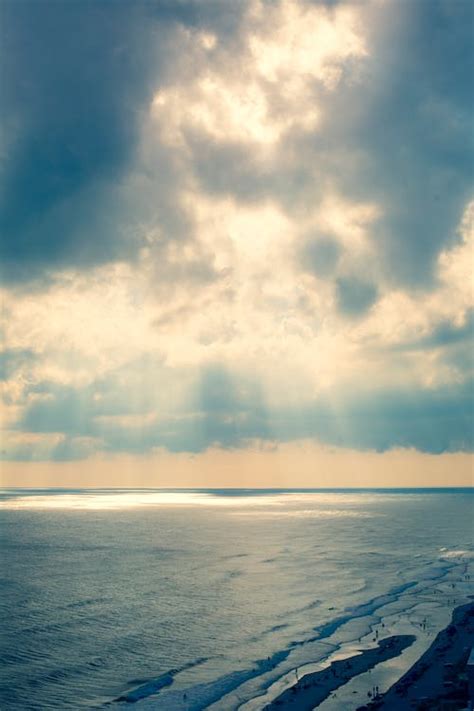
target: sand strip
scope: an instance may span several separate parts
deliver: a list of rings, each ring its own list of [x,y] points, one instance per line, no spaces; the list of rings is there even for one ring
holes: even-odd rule
[[[304,675],[295,685],[288,689],[265,707],[266,711],[274,710],[291,709],[298,711],[311,711],[328,697],[330,693],[347,683],[351,678],[367,671],[376,665],[400,654],[407,647],[414,642],[415,637],[411,635],[397,635],[380,640],[377,647],[363,651],[359,654],[346,659],[333,662],[324,670]]]
[[[384,695],[364,706],[359,706],[359,711],[376,709],[382,711],[405,711],[412,708],[420,711],[453,708],[459,709],[466,708],[468,697],[466,670],[466,664],[471,649],[474,644],[474,603],[471,602],[454,610],[451,624],[439,633],[429,648],[405,675],[401,677]]]

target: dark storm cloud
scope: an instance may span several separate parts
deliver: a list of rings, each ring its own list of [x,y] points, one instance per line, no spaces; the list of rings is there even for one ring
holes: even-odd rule
[[[375,302],[377,298],[377,288],[372,284],[356,277],[343,277],[336,279],[336,284],[338,303],[340,311],[345,315],[350,316],[359,316],[365,313]]]
[[[166,413],[170,405],[162,395],[162,381],[179,380],[182,375],[161,369],[155,364],[153,389],[130,387],[135,379],[140,379],[140,370],[153,368],[153,364],[144,358],[84,388],[78,388],[45,382],[28,388],[28,394],[36,396],[13,429],[39,434],[61,433],[66,439],[58,445],[58,458],[65,459],[67,453],[77,452],[77,458],[84,456],[85,449],[90,446],[88,439],[100,440],[105,451],[144,453],[155,447],[164,447],[170,451],[200,452],[213,445],[233,447],[256,437],[268,438],[270,434],[261,389],[255,379],[236,379],[224,369],[218,366],[205,368],[193,393],[181,410]],[[139,426],[120,425],[119,416],[139,416],[145,413],[157,414],[157,419],[144,420]],[[31,446],[19,449],[18,456],[26,450],[31,457]],[[126,382],[121,378],[128,372]]]
[[[365,64],[360,83],[348,83],[345,89],[329,97],[328,123],[324,128],[316,152],[325,155],[329,149],[342,157],[338,179],[346,194],[357,198],[374,200],[381,205],[383,213],[372,236],[383,258],[386,273],[396,280],[410,284],[430,282],[437,253],[456,240],[456,229],[473,188],[472,75],[474,64],[472,33],[474,10],[472,3],[465,1],[434,0],[430,2],[396,3],[380,5],[379,16],[374,18],[369,47],[371,55]]]
[[[48,395],[46,399],[37,399],[27,408],[21,422],[21,429],[26,431],[48,433],[60,432],[65,434],[92,435],[92,422],[94,415],[95,407],[90,393],[83,390],[78,390],[71,387],[64,387],[50,383],[44,383],[31,389],[29,394]]]
[[[163,410],[159,382],[155,393],[144,395],[141,400],[131,401],[128,383],[120,383],[109,376],[107,381],[98,382],[82,390],[45,383],[34,388],[37,395],[41,392],[50,396],[28,406],[14,429],[39,434],[61,433],[65,436],[52,452],[35,454],[34,445],[21,445],[9,454],[9,458],[26,459],[45,456],[62,459],[85,457],[99,446],[102,451],[144,453],[158,447],[174,452],[200,452],[214,445],[228,449],[244,447],[254,439],[285,441],[310,439],[330,445],[365,450],[385,451],[394,448],[412,448],[431,453],[471,450],[474,444],[472,421],[473,386],[471,382],[460,385],[413,391],[402,387],[397,390],[382,389],[373,394],[356,391],[334,398],[322,397],[309,404],[295,408],[281,407],[270,411],[265,405],[259,383],[248,378],[238,378],[221,367],[205,368],[191,403],[187,401],[182,410],[144,422],[138,427],[122,426],[112,418],[109,422],[105,415],[137,414]]]
[[[31,349],[7,349],[0,353],[0,381],[6,381],[12,378],[20,369],[27,368],[36,362],[37,356]]]
[[[394,448],[415,448],[421,451],[438,454],[449,451],[473,450],[474,436],[472,424],[473,383],[466,383],[461,386],[449,386],[431,390],[380,390],[375,394],[353,393],[337,404],[329,400],[322,400],[298,411],[279,412],[275,417],[272,428],[279,439],[288,441],[299,438],[314,438],[327,444],[363,450],[385,451]]]
[[[64,266],[87,266],[118,258],[130,258],[141,244],[127,232],[127,216],[135,211],[121,191],[121,183],[130,165],[136,146],[141,112],[148,103],[162,73],[167,71],[168,44],[177,23],[194,20],[192,4],[127,2],[59,2],[55,0],[15,2],[8,0],[2,3],[1,55],[2,67],[1,88],[4,146],[4,159],[0,208],[1,257],[4,278],[10,281],[32,278],[39,272]]]
[[[224,368],[218,366],[206,368],[201,375],[197,398],[197,405],[203,413],[201,424],[202,450],[214,444],[228,447],[237,446],[241,443],[255,437],[268,438],[270,433],[269,413],[265,407],[263,394],[260,385],[256,380],[236,378]]]
[[[317,276],[324,277],[332,274],[338,262],[342,249],[338,242],[329,236],[323,236],[308,239],[301,252],[301,265],[307,270]]]
[[[392,346],[393,351],[425,350],[427,349],[449,347],[459,345],[465,345],[470,349],[474,335],[474,310],[471,309],[467,314],[466,321],[463,325],[457,326],[450,322],[442,322],[427,336],[414,340],[405,342],[398,346]]]
[[[113,236],[102,230],[102,240],[98,241],[93,219],[101,201],[104,183],[121,173],[128,160],[135,136],[135,110],[147,93],[142,81],[144,57],[130,31],[130,11],[125,4],[38,2],[2,3],[2,102],[7,146],[1,207],[2,259],[5,269],[15,269],[19,262],[25,270],[38,262],[46,265],[51,262],[101,261],[111,246],[105,244]],[[92,181],[98,184],[95,191],[88,190]],[[80,200],[85,189],[86,200]]]

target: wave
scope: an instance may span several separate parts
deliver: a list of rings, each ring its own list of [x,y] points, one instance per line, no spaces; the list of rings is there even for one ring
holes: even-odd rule
[[[369,616],[380,607],[397,599],[399,595],[417,584],[414,580],[391,589],[388,593],[374,598],[366,603],[352,608],[348,608],[344,614],[315,628],[318,634],[309,638],[293,641],[285,648],[264,659],[257,660],[251,668],[233,672],[222,676],[213,681],[196,685],[186,690],[188,704],[195,710],[204,709],[231,693],[250,680],[262,677],[272,671],[289,657],[296,647],[301,647],[312,642],[328,638],[342,625],[355,618]],[[173,670],[142,685],[121,697],[115,701],[135,702],[157,694],[167,686],[171,685],[178,670]],[[167,692],[161,703],[158,699],[153,699],[154,708],[161,708],[167,711],[179,707],[179,702],[182,702],[183,690],[174,692]],[[262,682],[262,688],[267,688],[274,682],[275,676]],[[314,601],[299,611],[304,611],[318,606],[320,601]],[[276,625],[264,634],[281,630],[283,625]],[[337,645],[328,645],[326,653],[328,655],[337,648]]]
[[[442,559],[449,558],[447,559],[457,558],[461,558],[474,559],[474,551],[470,550],[450,550],[444,548],[440,549],[440,558]]]
[[[203,657],[188,663],[176,669],[172,669],[155,678],[146,680],[132,680],[128,683],[132,684],[140,681],[140,685],[122,695],[114,700],[116,702],[121,702],[134,703],[156,694],[162,689],[173,684],[175,676],[179,673],[204,663],[209,659]]]
[[[246,670],[223,676],[213,682],[192,687],[187,690],[188,703],[196,711],[201,711],[214,702],[227,703],[227,696],[232,697],[232,701],[222,708],[231,708],[236,701],[242,703],[240,686],[261,677],[257,692],[253,683],[253,696],[247,696],[247,700],[261,695],[275,682],[290,671],[292,667],[276,669],[276,667],[287,659],[294,650],[317,642],[328,646],[318,663],[329,657],[333,652],[342,646],[339,642],[331,644],[329,639],[341,626],[356,619],[370,618],[381,608],[400,599],[403,594],[420,585],[420,580],[412,580],[391,588],[388,592],[377,596],[359,605],[346,608],[344,613],[314,628],[316,634],[301,640],[294,640],[284,649],[265,660],[257,661],[253,669]],[[169,711],[179,708],[177,696],[165,694],[164,705],[149,707]],[[437,574],[428,580],[440,580],[452,569],[449,565],[442,569],[438,569]],[[318,606],[319,600],[300,609],[300,611]],[[415,605],[415,600],[411,604],[407,602],[407,609]],[[279,624],[273,630],[279,629]]]

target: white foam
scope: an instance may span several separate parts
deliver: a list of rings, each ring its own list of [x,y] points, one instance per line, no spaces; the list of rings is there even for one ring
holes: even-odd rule
[[[463,558],[474,559],[474,551],[466,550],[447,550],[445,547],[439,550],[443,553],[439,558]]]

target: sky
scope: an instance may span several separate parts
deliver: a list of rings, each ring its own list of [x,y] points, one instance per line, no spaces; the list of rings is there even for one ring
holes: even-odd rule
[[[473,128],[473,6],[470,0],[231,0],[71,0],[1,0],[1,120],[0,248],[2,316],[0,366],[3,429],[0,470],[4,486],[441,486],[473,484]]]

